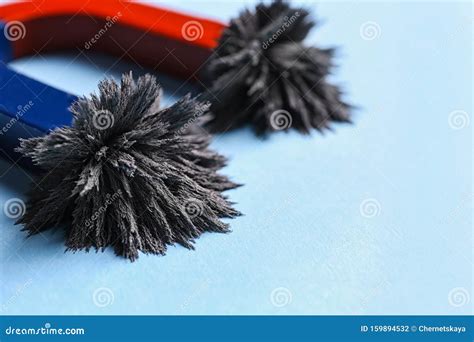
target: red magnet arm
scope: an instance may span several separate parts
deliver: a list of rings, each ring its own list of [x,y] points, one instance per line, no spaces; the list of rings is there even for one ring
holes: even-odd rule
[[[69,50],[76,51],[77,49],[103,52],[122,58],[128,59],[145,66],[179,77],[197,77],[197,73],[210,54],[225,27],[223,23],[180,13],[168,9],[153,7],[129,1],[110,0],[92,1],[66,0],[31,0],[27,2],[14,3],[0,7],[0,20],[5,23],[18,22],[24,25],[25,33],[23,38],[12,41],[13,59],[38,53]]]

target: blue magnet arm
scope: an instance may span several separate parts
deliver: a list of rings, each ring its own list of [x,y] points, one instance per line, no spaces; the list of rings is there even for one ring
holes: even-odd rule
[[[5,23],[1,21],[0,22],[0,62],[3,64],[10,62],[13,58],[13,50],[12,43],[11,41],[7,39],[7,34],[5,34],[6,30],[5,29]]]
[[[19,146],[19,139],[35,137],[46,134],[54,128],[72,124],[72,115],[68,109],[77,97],[20,74],[9,68],[6,64],[12,60],[12,42],[8,41],[3,33],[4,26],[0,21],[0,156],[11,162],[29,166],[28,164],[14,149]]]

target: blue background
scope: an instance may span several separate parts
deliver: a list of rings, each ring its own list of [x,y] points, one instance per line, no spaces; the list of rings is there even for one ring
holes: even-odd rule
[[[135,264],[114,256],[111,250],[101,253],[64,253],[62,232],[49,232],[27,239],[13,221],[0,212],[1,314],[470,314],[472,309],[472,121],[462,129],[452,129],[449,119],[450,112],[461,109],[472,120],[472,3],[431,2],[415,3],[305,2],[325,23],[307,40],[325,46],[340,45],[334,80],[344,85],[350,101],[360,106],[354,117],[355,125],[336,125],[333,133],[305,137],[294,132],[275,134],[263,142],[245,128],[215,137],[213,147],[232,159],[224,173],[245,186],[227,193],[245,215],[230,221],[233,232],[227,235],[207,234],[198,240],[195,252],[173,246],[165,257],[142,256]],[[115,64],[114,57],[72,55],[36,56],[12,62],[13,69],[77,95],[95,91],[97,82],[106,74],[116,77],[132,67],[138,75],[147,71],[126,63]],[[24,198],[31,176],[4,161],[0,161],[0,209],[9,198]],[[242,2],[190,1],[166,1],[170,6],[226,21],[244,7]],[[380,29],[375,40],[364,40],[359,29],[368,21],[376,22]],[[372,198],[378,213],[373,217],[361,215],[361,203]],[[168,104],[175,99],[171,94],[181,84],[160,75],[160,79],[167,88]],[[96,294],[106,287],[107,305],[97,305]],[[452,305],[455,292],[462,293],[461,303]]]

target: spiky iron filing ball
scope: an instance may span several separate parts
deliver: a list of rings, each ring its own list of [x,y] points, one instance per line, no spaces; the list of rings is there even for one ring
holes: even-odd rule
[[[285,1],[274,1],[269,5],[259,4],[254,11],[244,10],[238,18],[232,20],[229,27],[225,29],[215,50],[204,71],[204,78],[208,84],[208,90],[204,93],[203,98],[211,101],[214,118],[210,123],[211,130],[225,131],[248,123],[252,124],[257,134],[264,134],[270,131],[286,129],[292,127],[303,133],[309,133],[313,127],[319,130],[327,129],[332,121],[350,122],[349,114],[350,106],[341,100],[341,91],[326,80],[332,66],[331,61],[335,50],[304,46],[303,40],[316,23],[308,18],[309,13],[303,8],[291,8]]]
[[[186,96],[167,109],[159,109],[161,90],[154,77],[147,75],[139,78],[136,84],[131,75],[124,75],[120,86],[111,80],[102,81],[99,86],[99,94],[79,99],[71,108],[73,115],[72,127],[57,128],[45,136],[21,141],[20,152],[30,157],[42,171],[27,203],[26,213],[19,221],[31,235],[64,224],[66,228],[66,245],[69,250],[103,249],[108,246],[113,246],[117,254],[134,261],[140,252],[164,255],[168,245],[177,243],[191,249],[195,238],[205,231],[228,232],[228,227],[219,218],[238,216],[237,212],[220,192],[237,186],[217,172],[225,163],[225,158],[209,150],[210,136],[189,133],[188,126],[196,119],[207,112],[209,105]]]

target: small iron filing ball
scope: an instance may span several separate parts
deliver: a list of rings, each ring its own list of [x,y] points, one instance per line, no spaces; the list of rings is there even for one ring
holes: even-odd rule
[[[284,1],[275,1],[269,5],[259,4],[254,11],[245,10],[239,17],[231,21],[230,26],[224,30],[218,45],[208,63],[203,75],[208,87],[202,98],[211,100],[214,119],[210,123],[211,130],[225,131],[248,123],[252,124],[257,134],[286,129],[292,127],[303,133],[309,133],[313,127],[319,130],[327,129],[332,121],[350,122],[349,114],[350,106],[341,100],[341,91],[326,80],[332,65],[333,49],[323,49],[305,46],[302,42],[315,23],[308,18],[309,12],[300,8],[292,8]]]
[[[74,120],[71,127],[58,128],[45,136],[21,141],[20,152],[30,157],[42,171],[28,201],[26,213],[19,221],[31,235],[53,227],[66,224],[66,245],[69,250],[98,249],[113,246],[117,254],[134,261],[140,252],[164,255],[168,245],[179,244],[191,249],[195,238],[206,231],[227,232],[229,227],[219,219],[237,217],[238,213],[220,192],[238,186],[216,172],[225,165],[225,159],[220,155],[209,150],[210,136],[189,133],[188,127],[196,119],[207,112],[209,106],[187,96],[168,108],[159,110],[161,90],[154,77],[147,75],[142,77],[135,83],[131,75],[124,75],[120,86],[111,80],[102,81],[99,86],[99,95],[79,99],[71,108]]]

